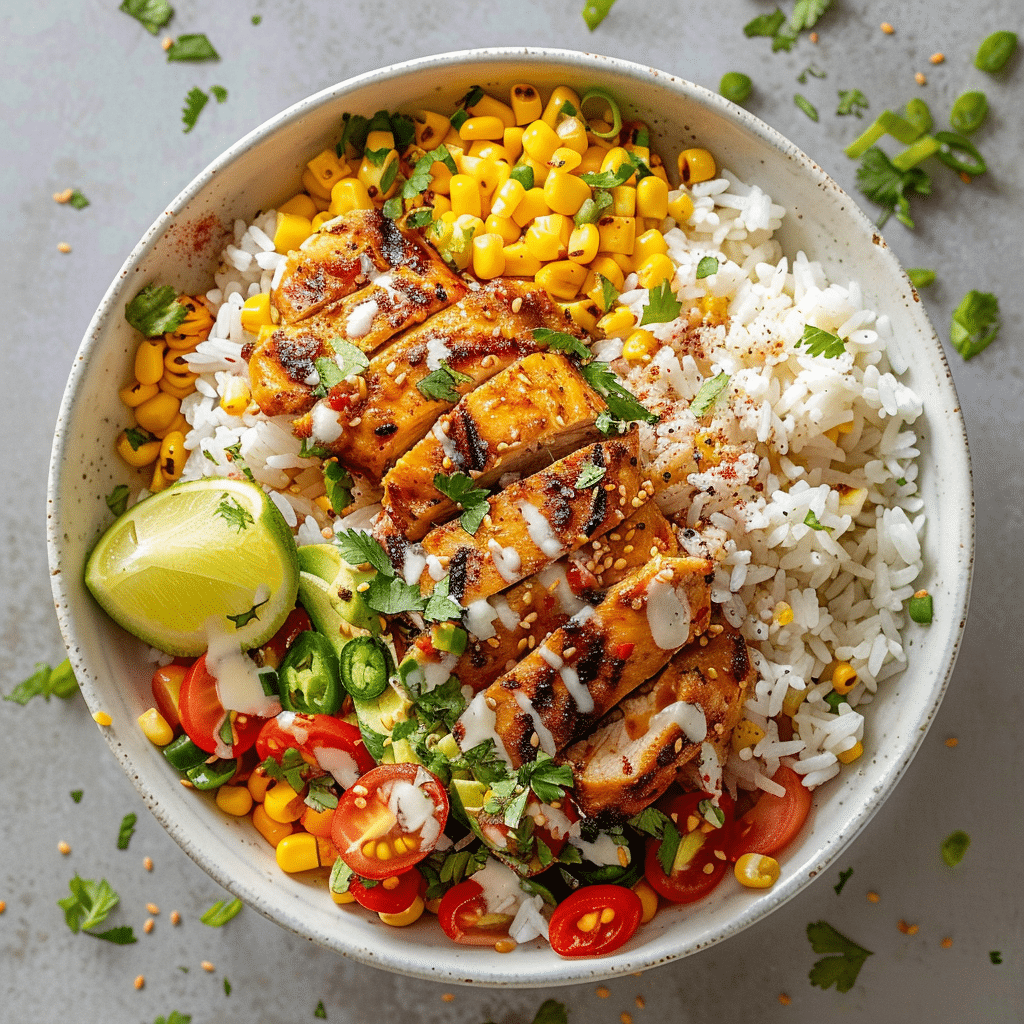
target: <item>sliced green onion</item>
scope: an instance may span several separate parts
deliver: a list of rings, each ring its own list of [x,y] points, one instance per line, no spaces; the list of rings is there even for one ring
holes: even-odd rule
[[[998,31],[987,37],[981,44],[974,61],[975,67],[988,73],[997,73],[1003,69],[1015,51],[1017,43],[1017,35],[1010,31]]]
[[[929,286],[935,282],[937,276],[935,271],[927,268],[913,268],[907,270],[907,274],[913,286],[918,289],[924,288]]]
[[[860,157],[886,133],[905,145],[909,145],[918,139],[924,132],[923,128],[890,110],[884,110],[864,132],[845,149],[846,155],[852,158]]]
[[[720,82],[719,92],[725,98],[735,103],[740,104],[747,100],[752,93],[753,85],[751,78],[747,75],[739,72],[731,72],[724,74]]]
[[[934,137],[941,145],[934,155],[945,164],[959,173],[965,173],[971,176],[976,176],[986,172],[987,165],[983,157],[974,145],[967,139],[960,135],[950,132],[937,132]],[[971,160],[956,155],[965,153]]]
[[[918,97],[909,100],[905,107],[906,119],[912,124],[920,129],[922,133],[930,132],[934,124],[930,109],[925,101]]]
[[[914,167],[936,153],[940,148],[940,144],[937,139],[929,135],[925,135],[913,143],[906,149],[894,157],[891,162],[894,167],[901,171],[906,171]]]
[[[622,122],[620,109],[616,100],[606,89],[596,87],[588,90],[580,99],[581,113],[588,100],[595,98],[604,100],[607,104],[612,116],[612,129],[608,132],[598,132],[588,125],[588,129],[596,136],[604,139],[617,137],[621,129]]]
[[[933,603],[931,595],[926,591],[918,591],[908,600],[908,613],[913,622],[920,624],[931,624],[933,617]]]
[[[960,95],[951,107],[950,122],[954,130],[962,134],[968,134],[976,130],[984,121],[988,112],[988,105],[986,95],[979,91],[969,91]]]

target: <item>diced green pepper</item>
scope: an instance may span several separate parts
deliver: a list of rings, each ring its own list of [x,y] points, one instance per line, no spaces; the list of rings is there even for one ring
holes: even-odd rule
[[[908,601],[908,612],[912,621],[919,624],[931,624],[933,617],[933,603],[932,596],[926,591],[917,591]]]
[[[180,772],[184,773],[203,764],[210,755],[201,749],[186,735],[182,734],[165,747],[163,749],[164,756],[172,766]]]
[[[218,759],[209,764],[203,764],[189,769],[184,773],[194,787],[199,790],[211,790],[216,789],[225,784],[233,777],[237,769],[237,759],[232,758],[228,759]]]

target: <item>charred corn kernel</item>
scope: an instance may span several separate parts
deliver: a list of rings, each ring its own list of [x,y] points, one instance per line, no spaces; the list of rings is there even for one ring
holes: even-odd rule
[[[180,400],[172,395],[159,390],[157,393],[135,408],[136,421],[140,427],[152,433],[156,433],[165,427],[170,425],[180,410]]]
[[[355,902],[355,898],[353,894],[347,891],[340,893],[331,890],[331,897],[334,902],[339,905],[349,904]]]
[[[657,913],[659,904],[658,894],[645,879],[641,878],[633,888],[633,892],[640,898],[642,909],[641,924],[649,923]]]
[[[639,287],[650,289],[656,288],[665,281],[671,282],[675,274],[675,266],[667,255],[658,253],[650,256],[641,263],[637,271]]]
[[[847,694],[853,689],[857,682],[857,672],[849,662],[841,662],[836,665],[832,675],[832,683],[834,691],[840,694]]]
[[[143,733],[154,745],[162,747],[170,743],[174,736],[174,731],[156,708],[150,708],[139,715],[137,721]]]
[[[521,237],[521,229],[510,217],[494,213],[494,203],[491,214],[485,219],[485,231],[490,234],[498,234],[502,239],[504,245],[510,245]]]
[[[765,730],[750,720],[744,718],[737,723],[731,738],[731,744],[734,751],[738,752],[746,748],[753,748],[766,735]]]
[[[535,282],[542,287],[555,299],[569,300],[576,296],[585,279],[587,272],[585,267],[568,260],[561,260],[546,264],[535,275]]]
[[[134,468],[140,468],[150,465],[159,457],[160,449],[160,440],[140,440],[133,446],[127,431],[123,431],[118,437],[115,445],[115,449],[120,458],[128,465]]]
[[[542,187],[545,182],[550,171],[547,163],[536,160],[524,153],[518,162],[517,166],[529,167],[533,174],[534,182],[534,186],[538,187]]]
[[[175,391],[182,390],[187,394],[193,389],[198,375],[189,370],[187,362],[180,356],[176,356],[165,360],[165,369],[159,386],[164,390],[164,385],[170,385]],[[170,362],[173,368],[166,366]]]
[[[351,173],[351,169],[347,162],[340,159],[333,149],[326,149],[307,163],[307,168],[323,191],[329,196],[334,184]]]
[[[251,772],[246,782],[246,786],[254,800],[258,803],[262,803],[265,798],[266,793],[272,781],[262,770],[260,767]]]
[[[254,803],[252,795],[245,786],[229,785],[223,785],[217,789],[215,798],[218,807],[227,814],[237,817],[243,817],[248,815],[252,809]]]
[[[397,173],[396,169],[399,158],[396,150],[390,149],[380,163],[375,163],[370,157],[365,156],[359,167],[356,177],[364,186],[371,199],[384,198],[390,197],[397,190]]]
[[[511,217],[518,205],[526,194],[526,190],[520,181],[510,178],[495,193],[491,209],[491,213],[500,217],[507,218]]]
[[[746,887],[759,889],[770,888],[778,880],[780,873],[779,863],[772,857],[755,853],[748,853],[742,855],[736,862],[734,869],[735,876],[740,883]]]
[[[560,146],[561,141],[553,128],[543,120],[537,120],[526,127],[523,133],[522,142],[524,153],[539,163],[545,164]]]
[[[538,225],[536,221],[527,228],[524,237],[524,243],[532,255],[542,262],[546,262],[559,259],[565,255],[566,248],[558,232]]]
[[[267,814],[274,820],[280,823],[290,823],[298,820],[301,816],[305,806],[302,796],[298,793],[285,781],[279,781],[267,790],[263,804]]]
[[[542,120],[553,129],[563,116],[573,116],[563,109],[568,103],[577,113],[580,109],[580,100],[578,94],[567,86],[558,86],[552,92],[541,116]]]
[[[481,197],[479,185],[474,178],[466,174],[458,174],[451,177],[450,196],[452,207],[452,212],[458,216],[466,214],[476,217],[481,217]]]
[[[181,475],[188,455],[184,444],[185,438],[183,433],[179,431],[172,431],[162,439],[159,457],[159,465],[160,471],[168,482],[176,481]]]
[[[773,622],[781,626],[789,625],[793,620],[794,616],[792,607],[786,601],[781,601],[776,604],[773,613]]]
[[[137,381],[119,391],[119,396],[123,404],[131,408],[135,408],[141,405],[158,394],[159,389],[156,383],[143,385]]]
[[[491,280],[502,275],[505,271],[504,240],[501,235],[484,232],[474,236],[472,246],[472,267],[474,275],[482,280]]]
[[[624,164],[630,162],[631,156],[627,150],[620,146],[615,146],[605,152],[600,169],[603,172],[616,172]],[[635,173],[623,184],[635,185]]]
[[[651,229],[641,233],[636,239],[632,256],[637,267],[650,257],[657,254],[668,254],[668,244],[660,230]]]
[[[314,174],[307,167],[303,172],[301,178],[301,183],[306,192],[315,200],[320,200],[329,201],[331,197],[331,190],[322,186]]]
[[[794,716],[807,696],[807,689],[799,690],[790,688],[785,695],[782,708],[784,714],[790,717]]]
[[[836,754],[837,759],[843,764],[847,764],[856,760],[862,756],[864,752],[863,744],[858,740],[853,746],[843,751]]]
[[[334,813],[333,809],[320,810],[307,806],[303,812],[300,822],[306,832],[323,839],[330,839]]]
[[[535,187],[526,191],[523,197],[511,215],[516,224],[523,228],[537,217],[549,214],[551,210],[545,201],[543,189],[539,187]]]
[[[293,824],[279,822],[268,815],[263,803],[256,803],[252,813],[252,823],[257,830],[271,846],[276,847],[283,838],[293,833]]]
[[[378,152],[381,150],[390,150],[395,148],[395,141],[393,133],[389,130],[375,129],[368,132],[364,148],[364,152]]]
[[[275,249],[278,253],[285,254],[298,248],[301,244],[313,231],[312,220],[298,214],[291,214],[278,212],[273,240]]]
[[[481,117],[493,117],[501,120],[504,127],[511,127],[517,124],[514,111],[511,106],[485,93],[478,102],[467,108],[467,112],[474,118]]]
[[[572,173],[578,168],[582,161],[581,154],[569,148],[563,147],[559,147],[546,162],[549,169],[553,171],[560,171],[566,173]]]
[[[599,255],[589,264],[591,274],[596,277],[597,273],[606,278],[613,284],[617,291],[621,291],[624,284],[625,274],[623,270],[617,262],[609,256]],[[594,282],[588,278],[587,289],[593,286]]]
[[[178,381],[171,375],[165,374],[158,385],[160,391],[174,398],[179,401],[189,396],[195,390],[194,383],[194,379],[186,381]],[[163,436],[158,429],[153,432],[162,437]]]
[[[318,208],[311,198],[306,194],[300,192],[285,202],[278,205],[277,212],[282,213],[295,214],[311,219],[317,214]]]
[[[582,174],[599,172],[607,150],[599,145],[594,145],[593,141],[586,151],[582,156],[580,164],[575,168],[575,173]]]
[[[621,185],[611,189],[612,203],[610,210],[611,214],[624,217],[634,217],[636,213],[636,189],[629,185]]]
[[[581,157],[589,147],[588,138],[585,124],[577,116],[567,116],[558,123],[555,130],[560,142],[561,146],[575,152]]]
[[[514,126],[505,129],[502,142],[505,152],[510,163],[514,163],[521,156],[523,151],[522,140],[524,129],[518,126]]]
[[[516,125],[520,126],[527,125],[540,118],[543,112],[543,104],[540,94],[534,86],[527,84],[514,84],[510,90],[510,102]]]
[[[501,162],[511,164],[512,160],[503,145],[496,141],[479,140],[472,143],[469,152],[469,156],[484,160],[488,160],[497,163]]]
[[[583,264],[590,264],[597,256],[600,238],[598,228],[593,224],[585,224],[573,229],[570,236],[567,249],[567,257],[572,261]]]
[[[403,927],[412,924],[422,916],[425,906],[423,899],[417,894],[410,907],[400,913],[389,913],[379,912],[378,916],[383,923],[395,927]]]
[[[155,384],[162,378],[164,370],[164,361],[165,345],[161,338],[160,340],[147,340],[140,343],[137,349],[134,364],[134,370],[136,378],[141,384]]]
[[[636,212],[640,216],[663,220],[668,214],[668,187],[665,181],[652,174],[641,179],[636,185]]]
[[[240,315],[242,328],[255,334],[259,332],[259,327],[268,324],[272,324],[270,297],[268,293],[261,293],[244,300]]]
[[[505,274],[510,276],[533,277],[541,268],[543,264],[537,257],[533,255],[523,242],[519,241],[505,246],[503,250],[505,258]]]
[[[98,711],[92,714],[93,719],[99,726],[108,726],[112,723],[112,719],[110,715],[103,711]]]
[[[626,338],[631,333],[635,326],[636,320],[632,312],[626,307],[620,305],[615,307],[599,320],[597,326],[598,331],[606,338]]]
[[[348,178],[336,184],[331,193],[329,212],[335,217],[356,210],[366,210],[373,209],[373,203],[365,184],[357,178]]]
[[[282,838],[276,847],[276,860],[280,868],[287,873],[298,873],[321,867],[330,862],[331,843],[307,832],[295,832]]]
[[[230,376],[222,389],[222,394],[219,405],[223,411],[232,416],[241,416],[248,407],[251,399],[251,393],[249,385],[245,379],[237,376]]]
[[[183,414],[179,411],[178,413],[168,426],[154,432],[155,436],[161,440],[165,439],[170,433],[177,431],[185,435],[191,430],[191,426]]]
[[[678,157],[678,166],[680,182],[684,185],[688,185],[709,180],[715,177],[717,169],[713,155],[707,149],[699,148],[692,148],[681,151]]]
[[[460,137],[465,141],[487,140],[494,141],[503,139],[506,126],[503,120],[497,116],[471,116],[464,121],[458,129]]]
[[[169,373],[179,377],[183,377],[190,374],[194,378],[198,374],[191,374],[188,362],[186,357],[194,350],[172,349],[168,348],[165,353],[163,362],[164,364],[165,376]]]
[[[635,218],[629,217],[606,216],[601,218],[598,224],[600,239],[600,251],[613,254],[632,255],[635,245]]]
[[[638,328],[630,333],[624,342],[622,356],[629,362],[642,362],[648,360],[659,345],[658,341],[651,332],[643,328]]]
[[[481,158],[471,171],[470,175],[476,182],[480,191],[482,200],[486,197],[490,197],[496,190],[502,178],[501,166],[496,160]]]
[[[668,215],[679,224],[686,223],[692,215],[694,210],[694,205],[692,199],[687,193],[683,192],[668,202]]]
[[[415,140],[417,145],[426,150],[432,150],[446,136],[450,129],[450,122],[448,116],[429,110],[423,109],[416,112],[414,119]]]
[[[597,303],[588,298],[564,303],[559,303],[560,307],[576,325],[586,332],[593,332],[601,315],[601,308]]]
[[[552,170],[543,184],[543,194],[545,201],[552,211],[568,216],[576,214],[585,200],[591,198],[591,189],[580,177],[565,172]]]

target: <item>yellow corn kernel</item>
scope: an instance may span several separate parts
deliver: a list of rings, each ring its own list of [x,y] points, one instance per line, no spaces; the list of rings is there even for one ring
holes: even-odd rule
[[[328,197],[335,183],[351,173],[351,169],[346,161],[340,160],[333,149],[326,149],[307,163],[307,168]]]
[[[190,354],[195,351],[194,347],[186,349],[182,348],[172,348],[168,347],[165,353],[163,361],[165,370],[165,374],[168,372],[179,376],[191,373],[186,357]],[[199,340],[195,338],[195,345],[198,345]]]
[[[501,118],[494,116],[470,116],[458,128],[459,136],[465,141],[487,140],[494,141],[503,139],[506,125]]]
[[[668,215],[679,224],[686,223],[692,215],[694,210],[694,205],[690,196],[687,193],[683,192],[668,202]]]
[[[653,175],[649,175],[640,180],[636,187],[636,211],[639,216],[661,220],[668,216],[668,187],[665,181]]]
[[[825,436],[829,438],[833,443],[838,445],[839,439],[841,435],[852,432],[854,428],[854,421],[851,419],[838,424],[824,431]]]
[[[849,662],[841,662],[836,665],[832,675],[832,683],[834,691],[840,694],[847,694],[853,689],[857,682],[857,672]]]
[[[585,224],[573,229],[570,236],[567,249],[567,258],[581,264],[588,264],[597,257],[600,237],[597,227],[593,224]]]
[[[432,202],[432,215],[435,221],[445,214],[451,211],[451,205],[450,198],[445,194],[434,194]]]
[[[182,390],[189,394],[193,388],[198,375],[190,370],[182,354],[173,354],[165,359],[165,369],[159,386],[164,390],[164,385],[170,385],[173,389]]]
[[[590,271],[595,280],[588,279],[586,286],[587,291],[595,284],[597,273],[606,278],[614,285],[616,291],[621,291],[624,285],[625,273],[618,263],[608,255],[598,255],[590,264]]]
[[[793,621],[794,615],[792,607],[786,601],[781,601],[776,604],[773,613],[773,621],[780,626],[785,626],[789,624]]]
[[[257,830],[271,846],[276,847],[283,839],[294,831],[291,823],[278,822],[267,814],[264,803],[257,803],[252,812],[252,823]]]
[[[610,214],[623,217],[634,217],[636,213],[636,189],[630,185],[621,185],[611,189],[612,204],[609,210]]]
[[[649,923],[657,913],[659,905],[659,898],[656,892],[645,879],[641,878],[633,888],[633,892],[640,898],[642,909],[641,924]]]
[[[746,748],[753,748],[766,735],[765,730],[750,720],[744,718],[738,722],[733,731],[731,739],[731,744],[734,751],[738,752]]]
[[[298,214],[278,213],[273,241],[277,252],[283,254],[287,253],[298,248],[305,239],[312,233],[313,229],[311,220]]]
[[[806,698],[808,693],[807,689],[798,690],[791,687],[787,692],[784,698],[782,709],[787,716],[792,717],[796,714],[800,706]]]
[[[662,233],[654,228],[640,234],[636,239],[632,256],[637,269],[646,260],[655,254],[668,254],[668,245]]]
[[[635,218],[629,217],[606,216],[601,218],[598,223],[600,238],[600,251],[612,254],[632,255],[635,244]]]
[[[258,767],[250,773],[246,786],[255,803],[262,803],[265,798],[266,793],[272,781],[261,768]]]
[[[295,832],[282,838],[276,847],[276,860],[279,867],[286,873],[298,873],[324,866],[329,842],[307,832]]]
[[[481,197],[479,185],[475,179],[466,173],[452,176],[450,184],[450,196],[452,207],[452,212],[457,216],[468,214],[475,217],[481,217]]]
[[[136,351],[134,363],[134,370],[136,378],[141,384],[155,384],[162,378],[164,370],[164,358],[165,346],[162,339],[146,340],[140,343]]]
[[[161,441],[174,431],[180,432],[182,435],[186,435],[192,428],[183,414],[179,411],[174,418],[167,426],[158,430],[153,432]]]
[[[135,408],[136,421],[143,429],[155,434],[163,428],[170,425],[180,410],[180,400],[172,395],[158,390],[158,392]]]
[[[847,764],[856,760],[862,756],[864,752],[863,744],[858,740],[853,746],[846,750],[836,754],[837,759],[843,764]]]
[[[231,376],[227,381],[222,389],[222,394],[219,404],[223,411],[232,416],[242,416],[248,407],[251,399],[251,391],[248,383],[243,377]]]
[[[368,132],[364,147],[364,152],[378,152],[381,150],[390,150],[395,148],[395,142],[393,133],[388,129],[375,129]]]
[[[713,179],[717,170],[714,157],[708,150],[701,148],[692,148],[681,151],[677,159],[680,181],[684,186]]]
[[[528,250],[540,261],[546,262],[562,258],[566,252],[566,247],[559,232],[535,221],[527,229],[524,236],[524,242]],[[537,218],[542,222],[548,218]]]
[[[217,789],[215,798],[218,807],[224,812],[235,817],[243,817],[248,815],[252,809],[254,803],[252,795],[245,786],[229,785],[223,785]]]
[[[576,296],[586,277],[587,272],[585,267],[568,260],[562,260],[544,265],[535,275],[535,282],[542,287],[555,299],[567,300],[572,299]]]
[[[485,93],[479,101],[466,109],[472,118],[485,117],[492,117],[501,120],[504,127],[511,127],[516,124],[515,113],[509,105]]]
[[[593,332],[601,315],[602,310],[598,304],[591,299],[587,298],[569,302],[559,303],[560,308],[566,313],[575,324],[587,333]]]
[[[769,888],[778,880],[780,873],[779,863],[772,857],[755,853],[745,853],[737,860],[734,869],[735,877],[745,887],[760,889]]]
[[[276,209],[278,213],[295,214],[311,220],[318,212],[318,208],[313,200],[306,194],[300,192],[285,202],[278,205]]]
[[[728,319],[728,308],[730,300],[728,296],[716,296],[710,293],[706,293],[699,302],[699,307],[704,315],[704,322],[712,324],[725,324]]]
[[[159,457],[159,469],[167,482],[174,482],[180,477],[188,456],[184,443],[184,434],[179,431],[172,431],[163,438],[161,445]]]
[[[657,253],[648,257],[642,262],[637,271],[639,287],[650,289],[656,288],[665,281],[671,282],[675,274],[675,266],[667,255]]]
[[[591,198],[591,188],[578,176],[559,171],[552,170],[543,184],[543,194],[545,201],[552,211],[571,217],[576,214],[585,200]]]
[[[180,401],[195,391],[194,381],[176,381],[172,376],[165,374],[158,385],[159,390],[163,393]],[[151,431],[159,436],[164,436],[159,429]]]
[[[520,181],[510,178],[495,193],[491,209],[491,213],[503,218],[510,218],[527,192]]]
[[[397,189],[397,166],[399,158],[396,150],[390,149],[379,164],[375,164],[368,156],[364,156],[356,175],[357,179],[364,185],[371,200],[376,199],[385,199],[391,196]],[[387,188],[383,186],[387,180]]]
[[[496,141],[480,140],[472,142],[468,155],[472,157],[497,163],[501,162],[511,164],[512,160],[503,145]]]
[[[492,204],[492,212],[485,220],[485,232],[499,235],[502,239],[504,245],[510,245],[521,237],[521,230],[510,217],[496,214]]]
[[[270,297],[268,293],[260,293],[247,298],[243,304],[240,314],[242,328],[252,333],[257,334],[261,326],[273,323],[271,308]]]
[[[163,747],[170,743],[174,736],[174,731],[156,708],[150,708],[139,715],[137,721],[144,735],[156,746]]]
[[[143,385],[137,381],[119,391],[119,396],[123,404],[131,408],[136,408],[155,396],[160,392],[156,383]]]
[[[332,830],[332,824],[334,816],[334,809],[317,810],[312,807],[306,806],[300,820],[302,827],[309,833],[323,839],[330,839]]]
[[[599,332],[606,338],[626,338],[634,329],[636,320],[632,312],[626,307],[620,305],[615,307],[599,320],[597,326]]]
[[[399,913],[390,913],[379,912],[378,916],[382,922],[393,927],[402,927],[410,925],[419,919],[425,911],[425,905],[423,899],[417,894],[410,907]]]
[[[449,167],[444,163],[440,161],[435,161],[431,166],[430,170],[431,178],[429,188],[436,195],[441,195],[448,196],[450,192],[450,183],[453,173]]]
[[[329,209],[324,211],[316,213],[311,222],[312,232],[315,233],[321,230],[325,224],[332,220],[336,219],[336,215],[331,213]]]
[[[263,805],[268,815],[274,820],[280,823],[290,823],[298,820],[301,816],[305,806],[302,796],[295,791],[288,783],[282,780],[277,782],[266,791]]]
[[[539,187],[543,186],[550,171],[547,163],[536,160],[524,153],[518,162],[517,166],[529,167],[533,174],[533,182],[534,186]]]
[[[122,431],[115,444],[115,449],[120,458],[128,465],[134,468],[140,468],[150,465],[158,458],[160,450],[160,440],[142,441],[135,446],[131,442],[127,431]]]
[[[521,126],[527,125],[540,118],[543,112],[543,103],[540,95],[536,88],[528,84],[514,84],[510,90],[510,101],[516,125]]]
[[[575,172],[582,162],[582,155],[573,150],[565,147],[559,147],[552,155],[547,162],[547,165],[551,171],[559,171],[567,174]]]
[[[594,145],[593,141],[586,151],[582,156],[580,164],[575,168],[575,173],[582,174],[599,172],[607,150],[599,145]]]
[[[524,242],[520,241],[505,246],[503,250],[505,258],[505,274],[510,276],[533,277],[542,267],[542,262],[528,250]]]
[[[413,118],[416,144],[425,150],[432,150],[448,133],[450,129],[450,123],[449,118],[442,114],[429,110],[423,109],[416,112]]]
[[[500,168],[508,164],[501,164],[497,161],[485,158],[481,158],[468,173],[476,181],[481,195],[481,199],[484,200],[495,192],[503,176]]]
[[[110,715],[103,711],[98,711],[93,713],[92,718],[99,725],[105,727],[112,724],[112,719]]]
[[[503,147],[510,163],[514,163],[523,153],[522,138],[524,132],[524,128],[519,126],[515,126],[504,129],[503,137]]]
[[[567,116],[558,123],[555,130],[560,140],[561,146],[570,150],[582,157],[589,147],[588,138],[585,124],[577,116]]]
[[[604,155],[600,170],[603,172],[616,172],[624,164],[630,162],[630,154],[624,147],[616,146],[607,151]],[[635,172],[624,184],[635,186],[636,182]]]
[[[526,127],[523,133],[522,140],[523,150],[526,155],[541,164],[545,164],[560,146],[561,141],[553,128],[543,120],[537,120]]]
[[[303,172],[301,178],[301,183],[306,192],[315,200],[320,200],[329,201],[331,196],[331,190],[324,188],[314,174],[307,167]]]
[[[580,111],[580,102],[578,94],[567,86],[558,86],[552,92],[541,116],[542,120],[551,127],[554,128],[563,116],[567,116],[563,111],[563,107],[567,103],[576,111]]]
[[[357,178],[348,178],[336,184],[331,193],[329,211],[332,216],[337,216],[356,210],[366,210],[373,209],[373,203],[365,184]]]
[[[504,240],[501,235],[484,232],[473,237],[472,267],[474,275],[482,280],[491,280],[502,275],[505,271]]]
[[[659,344],[654,335],[649,331],[643,328],[638,328],[630,333],[624,342],[622,356],[629,362],[641,362],[648,361]]]
[[[526,191],[523,197],[511,215],[514,222],[523,228],[537,217],[550,214],[551,210],[544,197],[543,188],[535,187]]]

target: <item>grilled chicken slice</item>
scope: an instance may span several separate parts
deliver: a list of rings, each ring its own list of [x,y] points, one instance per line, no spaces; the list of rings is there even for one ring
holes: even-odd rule
[[[356,345],[370,330],[353,331],[348,321],[361,303],[373,301],[378,305],[377,313],[387,321],[395,320],[391,333],[419,322],[438,309],[458,300],[466,293],[466,285],[415,232],[403,232],[395,222],[377,210],[356,210],[332,220],[289,255],[279,285],[271,291],[271,300],[284,325],[306,319],[351,297],[335,317],[336,327]],[[377,319],[364,309],[356,318],[361,324]],[[371,346],[359,345],[369,352]]]
[[[638,432],[633,430],[621,437],[599,442],[574,452],[544,470],[516,482],[488,500],[489,512],[474,535],[468,534],[457,519],[434,529],[423,538],[420,554],[407,547],[401,538],[387,538],[386,548],[393,562],[410,583],[417,577],[405,563],[412,553],[423,567],[418,577],[422,594],[432,592],[438,572],[449,574],[449,595],[464,606],[502,590],[619,525],[646,498],[640,466]]]
[[[315,439],[353,472],[367,476],[376,483],[391,464],[428,433],[438,416],[452,408],[459,398],[521,358],[538,350],[531,331],[542,328],[579,333],[542,289],[530,282],[502,279],[469,293],[455,305],[433,315],[428,321],[403,333],[370,360],[370,364],[355,384],[339,384],[335,389],[345,409],[339,414],[323,401],[294,425],[297,436]],[[439,369],[442,361],[452,370],[471,379],[454,384],[455,398],[429,397],[418,388],[425,378]]]
[[[717,635],[704,637],[679,651],[660,674],[623,699],[588,736],[570,745],[557,756],[560,763],[571,765],[574,778],[574,799],[584,815],[608,826],[639,814],[665,791],[683,765],[693,762],[705,742],[712,744],[718,753],[742,715],[744,696],[756,675],[744,640],[737,631],[721,622],[711,625],[709,633],[718,629]]]
[[[531,473],[600,437],[594,421],[606,405],[566,356],[553,352],[530,354],[462,398],[455,408],[438,419],[430,433],[404,455],[384,477],[382,503],[394,526],[408,539],[419,540],[435,525],[455,516],[458,507],[434,487],[434,474],[464,473],[480,487],[490,487],[503,473]]]
[[[452,670],[462,683],[480,691],[509,669],[527,649],[532,650],[546,635],[564,624],[586,605],[600,602],[605,590],[645,563],[655,553],[674,555],[679,550],[674,531],[654,502],[647,502],[621,525],[576,553],[497,595],[472,604],[462,619],[471,636],[468,647]]]
[[[263,413],[269,416],[288,415],[300,415],[313,407],[317,402],[316,387],[319,381],[314,361],[322,356],[334,354],[332,348],[325,348],[323,336],[318,332],[310,329],[304,323],[284,325],[262,334],[259,342],[243,350],[243,355],[248,359],[251,395]]]
[[[587,734],[614,705],[661,669],[677,650],[705,631],[710,621],[710,586],[714,567],[708,560],[657,556],[612,588],[596,609],[587,608],[549,636],[512,669],[474,697],[452,731],[464,751],[491,737],[515,767],[535,759],[539,749],[553,756],[578,737]]]

